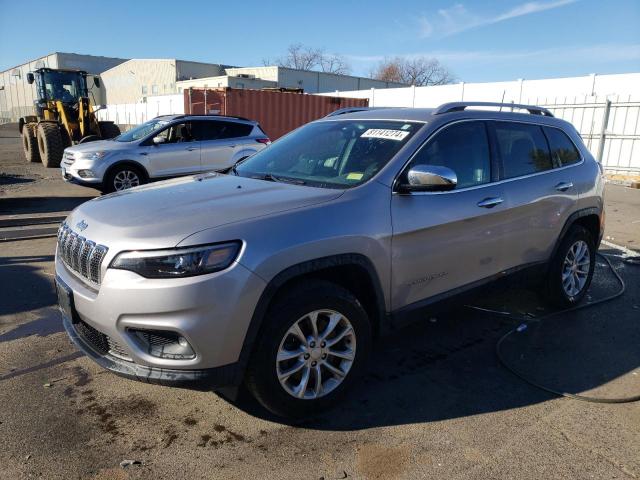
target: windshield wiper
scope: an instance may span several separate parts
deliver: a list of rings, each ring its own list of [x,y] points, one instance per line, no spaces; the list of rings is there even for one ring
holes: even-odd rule
[[[290,183],[300,185],[305,185],[306,183],[304,180],[287,177],[283,177],[274,175],[270,173],[266,173],[261,176],[254,177],[257,178],[268,181],[286,183]]]

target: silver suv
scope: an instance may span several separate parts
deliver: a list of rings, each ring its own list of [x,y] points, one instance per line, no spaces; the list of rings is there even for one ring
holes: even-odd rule
[[[213,116],[173,115],[157,117],[126,132],[113,139],[79,144],[65,149],[61,166],[61,174],[66,181],[99,188],[106,193],[123,190],[154,180],[209,171],[219,171],[229,168],[237,162],[266,147],[271,142],[257,122],[238,117]]]
[[[540,107],[498,104],[502,109],[523,109],[529,114],[473,108],[477,104],[455,103],[432,109],[383,109],[334,115],[305,125],[234,167],[228,174],[208,173],[145,186],[91,200],[72,212],[60,229],[55,266],[59,299],[66,330],[77,346],[103,367],[132,379],[169,384],[205,381],[214,388],[245,385],[265,407],[279,415],[302,416],[335,403],[363,369],[374,337],[401,324],[411,313],[510,273],[531,268],[541,273],[547,296],[561,306],[573,305],[584,297],[591,280],[604,222],[602,172],[573,127]]]

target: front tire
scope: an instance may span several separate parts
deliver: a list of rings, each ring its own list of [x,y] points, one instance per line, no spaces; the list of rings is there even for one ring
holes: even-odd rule
[[[51,122],[38,123],[37,130],[37,141],[39,154],[43,165],[47,168],[52,168],[59,167],[62,157],[64,148],[59,126],[55,123]]]
[[[561,308],[569,308],[579,303],[584,297],[590,285],[595,267],[595,242],[590,232],[580,225],[573,225],[566,234],[549,266],[547,282],[547,295],[550,301]]]
[[[266,326],[260,334],[247,371],[246,382],[247,388],[265,408],[277,415],[285,417],[300,418],[326,410],[337,403],[363,370],[371,348],[372,336],[371,327],[367,314],[355,296],[345,289],[331,282],[315,280],[293,288],[282,296],[269,309],[264,320]]]
[[[106,176],[101,190],[105,193],[109,193],[126,190],[147,183],[146,177],[140,168],[132,165],[125,164],[114,168],[109,171]]]

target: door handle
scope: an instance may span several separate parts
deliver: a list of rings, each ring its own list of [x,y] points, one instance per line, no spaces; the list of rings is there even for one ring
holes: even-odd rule
[[[477,203],[478,208],[479,207],[488,208],[492,208],[499,204],[503,203],[504,200],[500,197],[490,197],[484,199]]]
[[[237,146],[235,145],[228,145],[229,148],[234,148]]]
[[[556,190],[559,191],[563,192],[573,187],[573,183],[569,182],[560,182],[562,183],[558,183],[555,187]]]
[[[139,152],[139,155],[147,156],[149,154],[146,152]]]
[[[188,151],[192,151],[197,150],[197,147],[189,147],[185,149]]]

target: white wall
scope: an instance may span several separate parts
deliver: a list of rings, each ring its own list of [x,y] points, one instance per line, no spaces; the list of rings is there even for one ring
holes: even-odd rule
[[[106,106],[106,108],[97,112],[98,119],[103,120],[112,121],[120,125],[134,125],[143,123],[159,115],[178,114],[184,114],[184,97],[181,93],[171,95],[153,96],[147,97],[146,103],[111,104]]]

